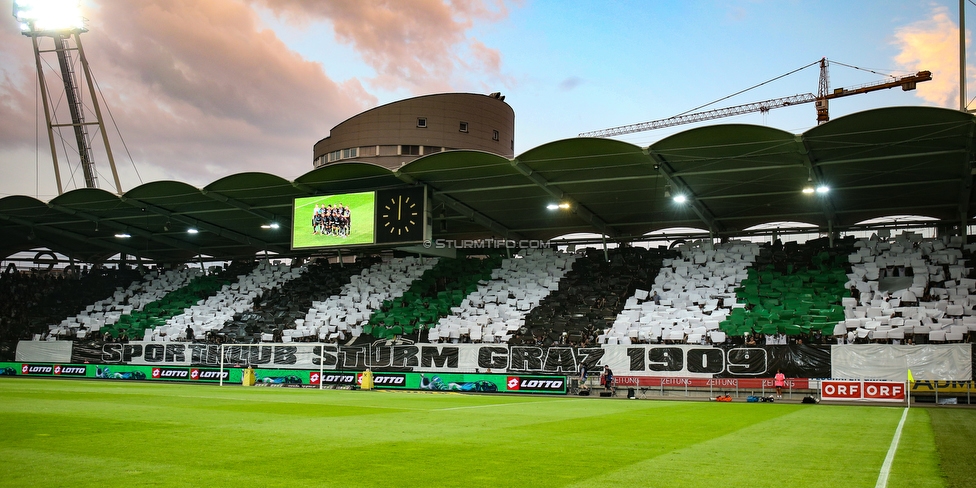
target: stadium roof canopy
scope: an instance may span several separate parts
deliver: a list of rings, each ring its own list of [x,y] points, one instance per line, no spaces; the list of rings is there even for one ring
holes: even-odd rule
[[[548,143],[510,159],[483,152],[459,150],[423,156],[394,171],[370,163],[350,162],[321,167],[290,181],[265,173],[237,173],[200,188],[173,181],[151,182],[119,195],[96,189],[74,189],[46,203],[24,195],[0,198],[0,255],[43,247],[92,263],[120,252],[161,262],[180,262],[202,255],[223,259],[250,256],[265,250],[284,255],[302,254],[290,250],[293,198],[426,184],[432,197],[434,238],[452,239],[495,238],[544,239],[575,232],[604,234],[614,240],[634,239],[654,230],[677,227],[706,228],[715,236],[735,236],[750,227],[768,222],[797,221],[813,224],[824,230],[839,230],[868,219],[893,215],[922,215],[955,225],[971,219],[975,117],[949,108],[895,107],[867,111],[842,117],[798,135],[762,126],[727,124],[702,127],[678,133],[645,148],[610,139],[575,138]],[[802,193],[809,185],[829,185],[828,193]],[[666,193],[687,195],[688,202],[677,205]],[[549,210],[547,205],[569,203],[569,209]],[[274,221],[280,228],[267,228]]]

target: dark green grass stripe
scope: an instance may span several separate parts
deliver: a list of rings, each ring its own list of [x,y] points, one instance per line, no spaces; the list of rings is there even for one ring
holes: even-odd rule
[[[733,432],[702,441],[689,446],[650,456],[639,463],[623,466],[611,473],[586,480],[581,486],[738,486],[761,487],[798,486],[811,487],[856,486],[873,487],[894,429],[900,419],[900,410],[837,406],[825,406],[804,408],[790,405],[742,405],[742,414],[752,421]],[[786,415],[766,416],[755,409],[781,410]]]
[[[976,410],[969,408],[957,408],[947,407],[926,409],[930,417],[936,446],[940,460],[940,468],[945,477],[946,485],[953,488],[971,487],[976,485]]]
[[[904,426],[896,455],[892,464],[887,486],[891,488],[935,488],[945,486],[938,465],[938,454],[935,446],[933,430],[929,416],[929,410],[924,408],[911,408]]]
[[[482,486],[873,486],[901,410],[873,407],[611,400],[595,398],[298,390],[166,384],[0,379],[0,458],[4,472],[0,486],[458,486],[468,488]],[[932,459],[914,486],[937,486],[942,481]],[[903,441],[916,437],[919,449],[925,449],[924,436],[915,436],[910,421]],[[892,479],[899,473],[901,448]]]

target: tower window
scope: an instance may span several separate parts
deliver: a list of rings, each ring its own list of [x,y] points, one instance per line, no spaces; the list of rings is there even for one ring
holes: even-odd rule
[[[466,122],[460,122],[460,124],[459,131],[467,133],[468,131],[468,123]]]
[[[425,117],[418,117],[417,122],[417,127],[420,128],[426,128],[427,126],[427,118]]]
[[[492,140],[497,141],[499,141],[499,131],[497,130],[493,130]]]

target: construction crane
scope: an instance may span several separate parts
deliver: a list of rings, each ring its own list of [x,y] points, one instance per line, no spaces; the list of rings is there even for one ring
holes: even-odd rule
[[[853,87],[829,90],[828,63],[826,57],[820,60],[820,76],[818,94],[807,93],[724,108],[678,115],[663,119],[601,130],[581,133],[578,137],[609,137],[664,128],[679,125],[756,112],[764,113],[776,108],[787,107],[806,103],[815,102],[816,106],[818,125],[829,120],[828,102],[831,99],[898,87],[905,91],[915,90],[917,83],[932,80],[931,71],[920,71],[912,75],[896,77],[892,80],[869,83]]]

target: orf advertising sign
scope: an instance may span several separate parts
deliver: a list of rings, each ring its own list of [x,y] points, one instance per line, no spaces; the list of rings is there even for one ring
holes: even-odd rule
[[[894,401],[896,402],[905,401],[906,397],[905,385],[903,383],[884,381],[863,381],[863,397],[865,400],[880,401]]]
[[[838,380],[822,380],[821,385],[821,398],[825,400],[848,401],[887,401],[898,402],[905,401],[905,383],[885,381],[860,381]]]
[[[833,400],[858,400],[862,399],[862,381],[841,381],[825,380],[821,382],[821,398]]]

